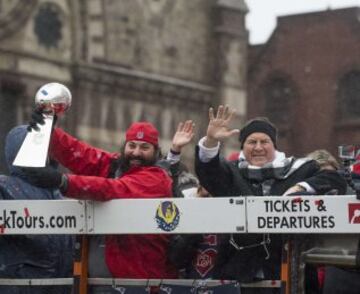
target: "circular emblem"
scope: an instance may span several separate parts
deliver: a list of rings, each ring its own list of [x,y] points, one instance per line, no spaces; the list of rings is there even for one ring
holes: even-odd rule
[[[143,139],[144,137],[144,132],[137,132],[136,137],[138,139]]]
[[[160,229],[167,232],[172,231],[178,226],[180,218],[180,215],[178,207],[171,201],[163,201],[165,202],[161,202],[156,211],[156,215],[155,218],[158,225]]]

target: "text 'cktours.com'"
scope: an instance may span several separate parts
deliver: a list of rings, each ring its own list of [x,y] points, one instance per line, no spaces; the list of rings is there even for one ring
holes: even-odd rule
[[[0,209],[0,233],[4,233],[5,230],[28,229],[34,230],[39,229],[65,229],[76,228],[77,222],[76,216],[72,215],[49,215],[45,216],[39,215],[31,215],[26,207],[22,213],[17,210],[10,210]]]

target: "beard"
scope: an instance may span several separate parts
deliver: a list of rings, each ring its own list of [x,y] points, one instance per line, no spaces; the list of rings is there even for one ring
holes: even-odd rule
[[[124,156],[124,158],[122,158],[120,165],[122,173],[127,171],[131,168],[137,166],[137,167],[146,166],[151,166],[155,164],[157,159],[158,158],[154,155],[152,158],[148,159],[146,159],[140,156]]]

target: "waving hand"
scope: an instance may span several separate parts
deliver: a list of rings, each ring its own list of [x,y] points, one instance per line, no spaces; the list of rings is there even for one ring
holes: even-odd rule
[[[223,141],[231,136],[239,133],[239,129],[230,129],[229,125],[235,111],[236,110],[230,110],[228,106],[220,105],[217,111],[216,116],[214,114],[214,109],[212,108],[209,109],[209,122],[207,130],[206,139],[204,143],[206,147],[215,147],[219,141]]]

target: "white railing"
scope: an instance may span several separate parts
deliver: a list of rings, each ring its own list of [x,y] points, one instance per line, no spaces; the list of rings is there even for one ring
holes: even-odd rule
[[[0,234],[90,234],[141,234],[145,233],[158,234],[221,233],[295,233],[354,234],[360,232],[360,201],[354,196],[321,196],[289,197],[237,197],[182,199],[177,198],[161,199],[126,199],[103,202],[70,200],[0,200]]]
[[[269,233],[292,234],[311,234],[315,237],[320,233],[322,248],[315,248],[303,253],[303,260],[308,263],[317,263],[352,266],[357,265],[358,243],[360,228],[360,203],[356,196],[334,196],[258,197],[254,196],[240,197],[207,198],[185,199],[174,198],[164,199],[131,199],[115,200],[104,202],[69,200],[0,200],[0,235],[10,235],[33,234],[71,234],[82,235],[105,234],[148,234],[233,233]],[[86,278],[89,285],[105,285],[112,286],[121,285],[156,286],[164,283],[193,286],[201,285],[205,281],[199,280],[136,280],[105,278]],[[72,285],[75,278],[63,279],[0,279],[0,285],[42,286],[47,285]],[[265,281],[249,284],[241,284],[241,287],[284,287],[284,281]],[[228,281],[205,280],[207,286],[218,285]],[[297,293],[296,289],[291,293]]]

